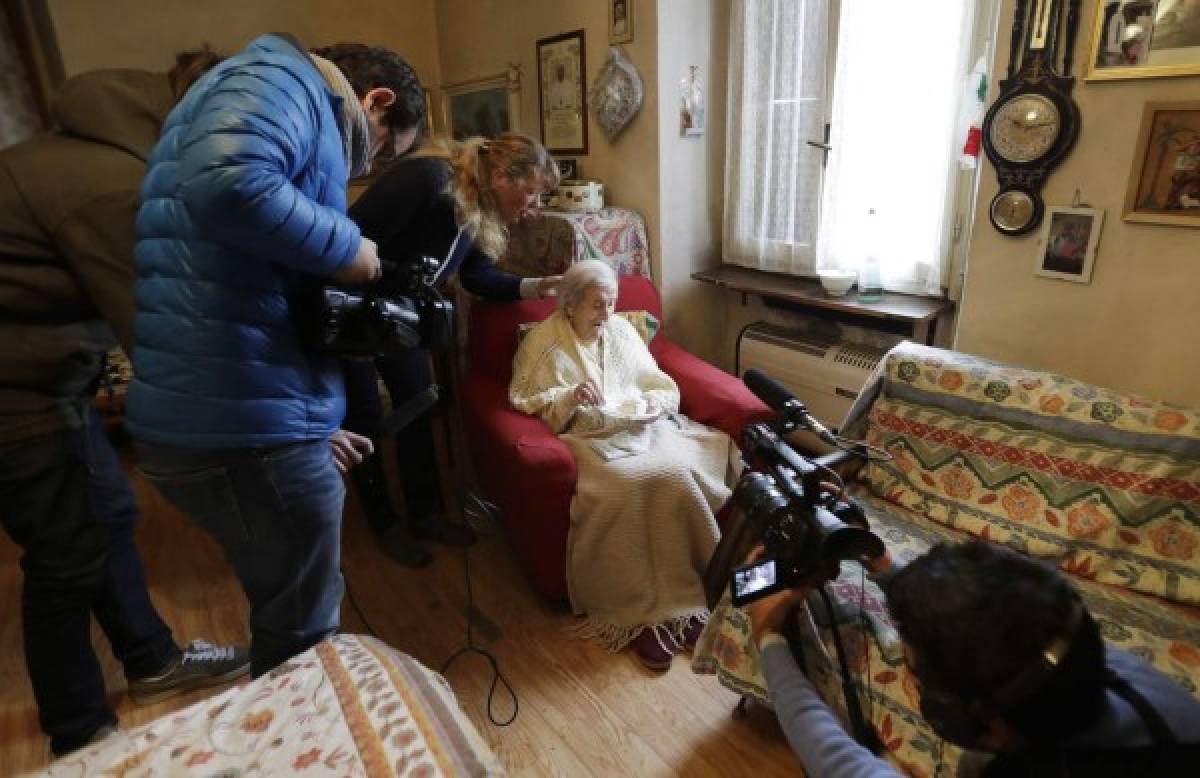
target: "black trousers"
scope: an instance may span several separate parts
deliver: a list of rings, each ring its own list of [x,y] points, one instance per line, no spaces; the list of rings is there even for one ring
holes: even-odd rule
[[[356,360],[342,360],[347,399],[347,415],[343,426],[351,431],[377,439],[384,414],[377,384],[379,377],[383,379],[394,407],[399,407],[429,386],[433,381],[429,351],[417,347],[398,357]],[[431,411],[422,414],[395,435],[398,466],[410,518],[418,521],[439,511],[441,506],[440,490],[434,445]]]
[[[0,519],[6,532],[23,550],[22,611],[26,660],[43,730],[50,736],[52,749],[60,755],[83,745],[98,728],[117,722],[107,703],[102,672],[91,643],[90,624],[93,613],[130,680],[156,675],[181,652],[150,600],[133,533],[138,516],[133,492],[90,399],[84,401],[85,427],[0,444]]]

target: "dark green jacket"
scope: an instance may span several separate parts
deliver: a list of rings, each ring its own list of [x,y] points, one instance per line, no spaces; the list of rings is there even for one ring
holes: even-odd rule
[[[56,130],[0,151],[0,440],[20,439],[79,425],[79,404],[93,393],[105,350],[114,344],[113,334],[128,351],[132,347],[134,225],[138,204],[138,190],[146,168],[146,161],[173,100],[166,74],[129,70],[87,72],[64,83],[55,107]]]

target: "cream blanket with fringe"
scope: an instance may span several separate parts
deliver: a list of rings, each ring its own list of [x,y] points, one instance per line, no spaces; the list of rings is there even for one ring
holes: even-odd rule
[[[632,325],[616,315],[606,323],[598,349],[581,344],[565,317],[557,312],[526,335],[516,355],[509,399],[514,408],[543,419],[569,447],[577,462],[578,480],[571,508],[567,566],[568,592],[575,612],[587,616],[577,634],[602,639],[612,651],[621,649],[647,626],[666,626],[682,644],[682,632],[689,618],[708,619],[701,577],[720,536],[715,515],[730,495],[740,460],[728,435],[678,415],[679,393],[674,381],[660,369]],[[605,401],[601,407],[579,406],[574,397],[575,387],[589,377],[600,387]]]

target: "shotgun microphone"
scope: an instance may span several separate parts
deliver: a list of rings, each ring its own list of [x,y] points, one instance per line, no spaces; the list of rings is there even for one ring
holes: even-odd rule
[[[785,423],[795,427],[801,427],[810,431],[823,441],[836,448],[841,446],[835,435],[818,420],[809,413],[807,407],[786,388],[770,377],[757,369],[752,368],[746,371],[743,377],[743,381],[753,394],[782,416]]]

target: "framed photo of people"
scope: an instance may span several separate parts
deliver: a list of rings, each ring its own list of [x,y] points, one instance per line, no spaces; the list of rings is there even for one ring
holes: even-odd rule
[[[1043,224],[1035,271],[1035,275],[1086,284],[1090,282],[1104,215],[1102,210],[1084,207],[1049,207]]]
[[[609,43],[630,43],[633,39],[633,24],[632,5],[635,0],[608,0],[609,10]]]
[[[1086,80],[1095,81],[1173,76],[1200,75],[1200,3],[1195,0],[1092,0],[1095,10],[1093,32],[1087,62]]]
[[[1200,101],[1152,102],[1145,105],[1122,216],[1125,221],[1167,225],[1200,227]]]
[[[585,56],[584,31],[579,30],[537,40],[539,103],[542,142],[552,154],[582,155],[587,153],[588,147],[585,84],[586,63]]]

